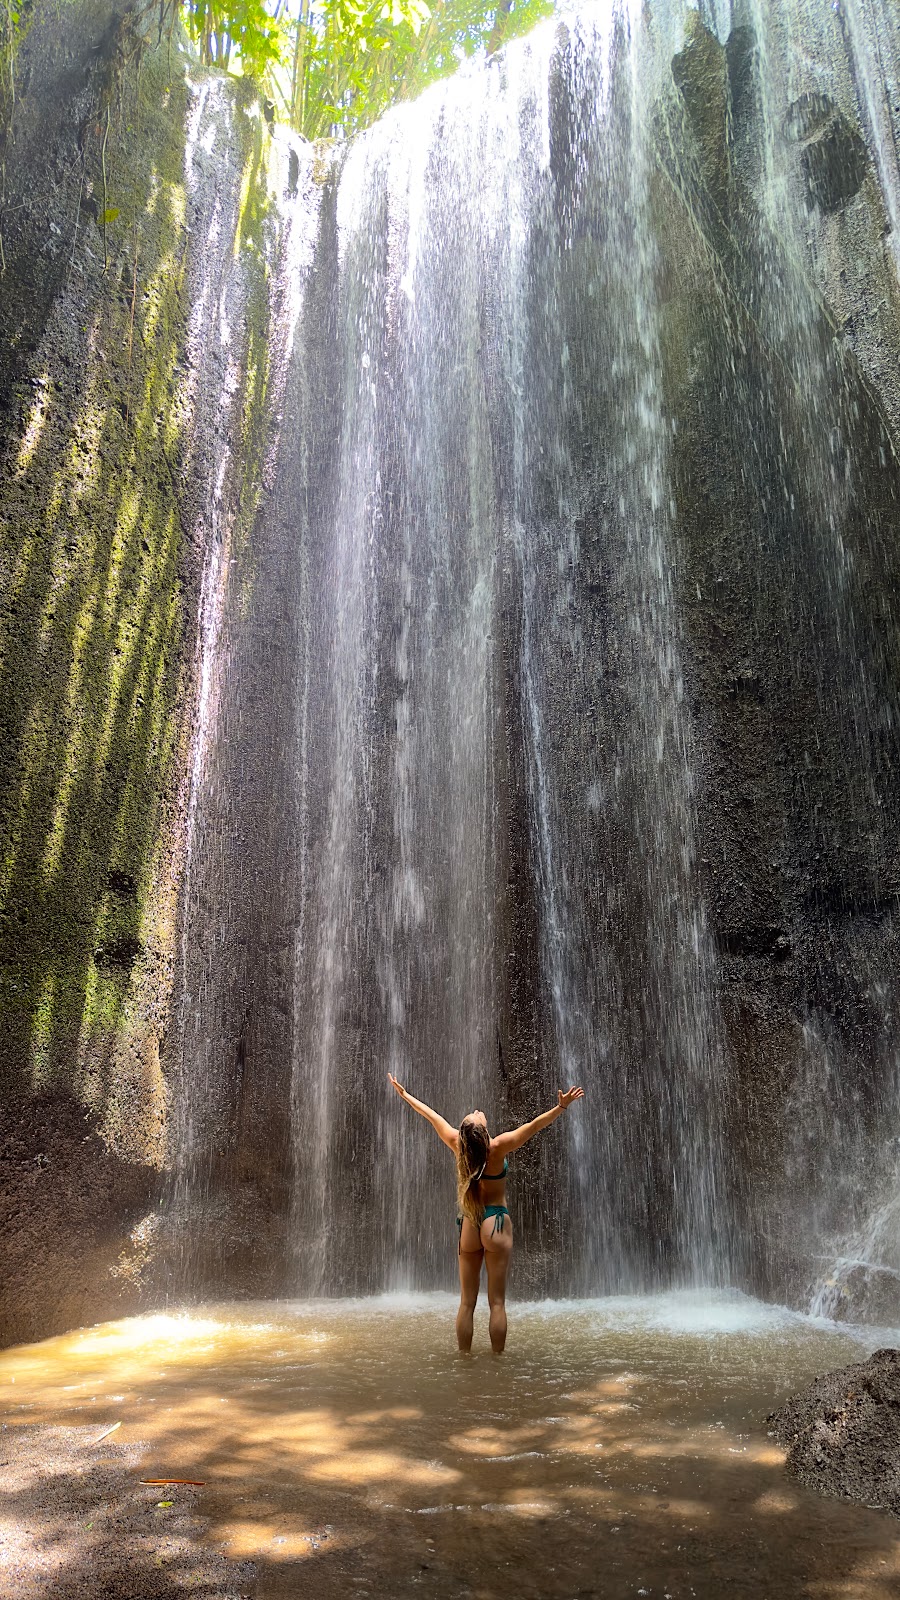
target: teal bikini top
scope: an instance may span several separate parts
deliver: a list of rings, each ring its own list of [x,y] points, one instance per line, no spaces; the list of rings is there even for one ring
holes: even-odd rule
[[[482,1172],[480,1181],[497,1181],[506,1177],[509,1163],[508,1157],[504,1159],[501,1171],[490,1175],[486,1172]]]

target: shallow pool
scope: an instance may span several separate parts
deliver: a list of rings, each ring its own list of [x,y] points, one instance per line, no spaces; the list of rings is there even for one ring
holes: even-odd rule
[[[900,1594],[900,1524],[889,1515],[818,1497],[790,1482],[765,1424],[766,1412],[815,1373],[857,1359],[898,1335],[870,1330],[840,1330],[735,1294],[699,1293],[511,1306],[508,1352],[498,1360],[487,1348],[486,1315],[479,1307],[474,1355],[463,1359],[453,1345],[454,1300],[444,1295],[388,1297],[371,1301],[221,1305],[112,1323],[0,1353],[3,1423],[107,1426],[121,1422],[109,1443],[139,1445],[130,1470],[139,1477],[196,1478],[207,1538],[230,1557],[257,1561],[256,1596],[425,1594],[450,1600],[643,1596],[864,1597],[869,1600]]]

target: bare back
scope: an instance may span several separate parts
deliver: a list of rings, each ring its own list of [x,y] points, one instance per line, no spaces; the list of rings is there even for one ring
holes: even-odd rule
[[[478,1199],[480,1205],[505,1205],[506,1195],[506,1171],[508,1164],[507,1159],[496,1151],[497,1140],[492,1139],[485,1167],[485,1172],[478,1184]]]

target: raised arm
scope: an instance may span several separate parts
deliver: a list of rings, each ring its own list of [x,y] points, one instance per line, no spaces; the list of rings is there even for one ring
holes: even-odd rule
[[[519,1148],[536,1134],[547,1127],[566,1111],[573,1101],[583,1097],[585,1093],[581,1087],[574,1087],[567,1091],[558,1090],[558,1102],[556,1106],[538,1116],[529,1122],[494,1138],[491,1143],[491,1157],[497,1156],[502,1157]]]
[[[388,1073],[389,1080],[401,1099],[432,1125],[441,1140],[455,1152],[457,1147],[457,1130],[440,1115],[423,1102],[410,1095],[392,1074]]]

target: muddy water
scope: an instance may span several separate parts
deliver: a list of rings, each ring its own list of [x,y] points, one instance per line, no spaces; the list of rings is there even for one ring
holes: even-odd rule
[[[3,1423],[120,1426],[109,1443],[141,1445],[134,1476],[202,1479],[195,1506],[208,1520],[208,1539],[231,1558],[257,1560],[257,1596],[423,1595],[481,1600],[635,1596],[857,1597],[876,1600],[900,1594],[900,1524],[889,1515],[819,1498],[790,1482],[763,1419],[782,1397],[817,1371],[865,1356],[860,1338],[739,1296],[681,1295],[514,1307],[507,1355],[491,1357],[480,1311],[473,1357],[460,1359],[453,1348],[452,1299],[439,1295],[311,1304],[218,1305],[181,1315],[151,1316],[109,1324],[1,1353],[0,1384]],[[180,1489],[144,1491],[171,1499],[177,1516]],[[867,1331],[868,1349],[892,1338]]]

